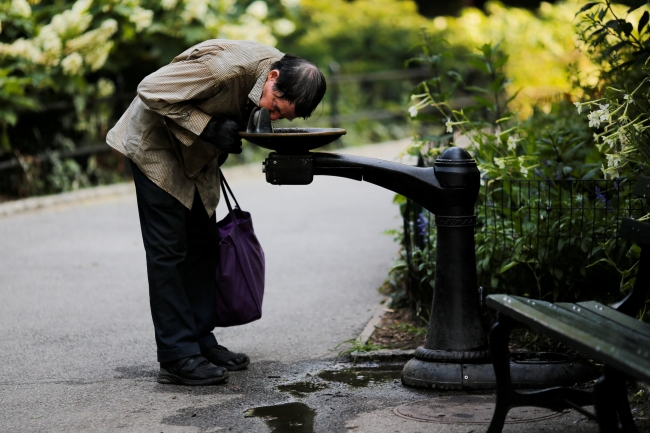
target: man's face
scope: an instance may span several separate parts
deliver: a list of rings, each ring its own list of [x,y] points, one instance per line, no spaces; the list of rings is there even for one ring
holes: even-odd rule
[[[272,89],[279,75],[279,70],[273,70],[267,75],[267,80],[264,85],[259,105],[261,107],[267,108],[269,111],[271,120],[285,119],[292,120],[296,117],[295,112],[295,104],[281,98],[281,95]]]

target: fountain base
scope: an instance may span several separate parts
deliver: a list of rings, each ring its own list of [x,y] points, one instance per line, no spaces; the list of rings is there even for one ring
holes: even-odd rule
[[[510,367],[513,387],[521,389],[531,389],[546,388],[556,386],[569,386],[596,378],[598,374],[597,369],[585,360],[557,353],[535,352],[513,352]],[[457,390],[464,389],[469,390],[496,389],[496,381],[492,363],[473,363],[469,362],[459,363],[434,362],[413,358],[402,369],[402,383],[408,386],[420,388],[452,389]]]

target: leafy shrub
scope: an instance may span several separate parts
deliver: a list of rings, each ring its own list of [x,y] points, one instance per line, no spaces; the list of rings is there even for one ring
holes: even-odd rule
[[[449,145],[461,145],[468,148],[477,161],[481,174],[482,191],[478,203],[476,239],[479,283],[489,290],[514,293],[551,300],[569,300],[598,299],[604,302],[617,300],[633,281],[633,268],[639,252],[629,244],[617,239],[617,228],[622,216],[631,214],[639,218],[643,213],[643,203],[631,195],[630,185],[639,169],[610,181],[600,180],[604,156],[595,144],[586,116],[576,115],[572,97],[550,99],[542,110],[533,105],[528,116],[511,108],[524,105],[527,97],[513,93],[510,76],[505,72],[512,71],[510,45],[484,43],[478,51],[464,58],[474,69],[469,71],[455,70],[446,63],[449,53],[434,51],[440,44],[430,43],[437,37],[424,34],[422,54],[411,61],[431,65],[432,78],[421,83],[411,94],[412,103],[409,112],[417,120],[435,125],[433,133],[419,136],[406,151],[418,156],[424,165],[432,165],[434,159]],[[416,294],[431,290],[435,273],[435,230],[427,224],[431,216],[416,209],[408,216],[405,228],[409,269],[420,281]],[[574,86],[567,94],[577,96],[595,94],[609,85],[615,76],[607,66],[597,62],[606,56],[595,55],[593,43],[591,57],[600,82],[571,80]],[[596,135],[604,136],[621,130],[623,124],[612,125],[611,130]],[[641,18],[637,27],[643,31],[648,20]],[[619,64],[618,74],[625,74],[624,62]],[[611,6],[606,2],[601,6],[611,12]],[[626,34],[627,26],[615,34]],[[623,101],[619,114],[626,110]],[[416,299],[413,304],[424,304]],[[576,105],[598,103],[594,101]]]

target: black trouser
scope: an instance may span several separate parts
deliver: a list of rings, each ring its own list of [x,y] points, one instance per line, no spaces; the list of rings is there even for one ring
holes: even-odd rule
[[[146,177],[135,164],[131,163],[136,190],[141,228],[146,254],[151,312],[153,319],[157,348],[158,362],[168,362],[194,355],[217,344],[212,331],[215,326],[215,270],[218,258],[218,246],[219,238],[215,213],[209,218],[197,190],[191,210],[182,205],[178,200],[163,190]]]

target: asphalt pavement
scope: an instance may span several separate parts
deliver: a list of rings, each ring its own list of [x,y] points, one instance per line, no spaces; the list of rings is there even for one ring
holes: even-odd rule
[[[247,352],[253,361],[247,370],[232,373],[228,383],[207,387],[188,387],[158,384],[153,329],[149,312],[145,261],[133,186],[129,184],[18,203],[0,205],[0,432],[276,432],[281,433],[346,432],[484,432],[487,424],[445,423],[439,414],[418,420],[412,415],[431,402],[450,402],[467,394],[405,388],[399,381],[399,370],[363,370],[337,359],[337,344],[358,336],[377,311],[381,297],[377,290],[385,278],[399,246],[383,231],[400,227],[397,208],[392,202],[394,193],[366,183],[331,177],[317,177],[309,186],[272,186],[265,182],[260,166],[229,167],[224,171],[242,208],[252,213],[256,232],[266,252],[267,270],[263,318],[253,324],[214,331],[219,342],[232,350]],[[597,432],[594,424],[571,412],[533,423],[507,425],[505,432],[565,431],[570,432]],[[400,142],[354,149],[352,153],[393,160],[406,143]],[[489,403],[491,393],[474,396]],[[224,206],[219,204],[218,219],[225,215]]]

